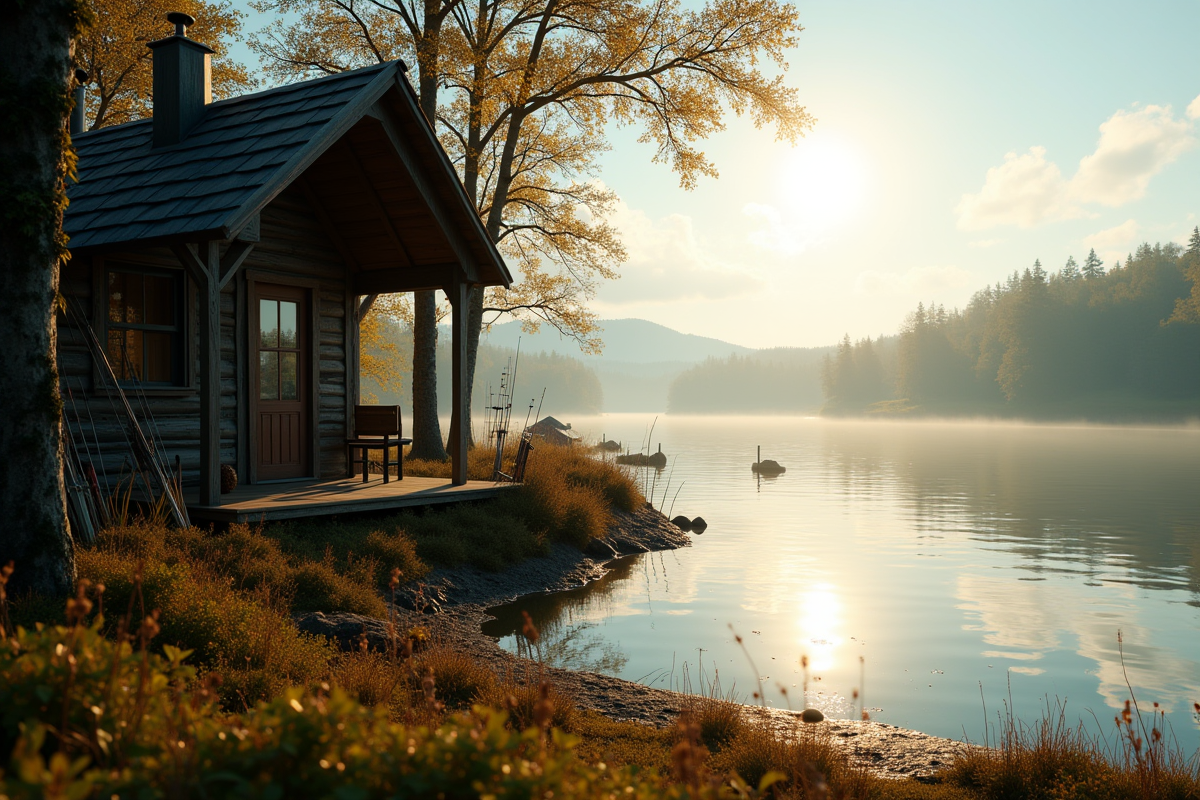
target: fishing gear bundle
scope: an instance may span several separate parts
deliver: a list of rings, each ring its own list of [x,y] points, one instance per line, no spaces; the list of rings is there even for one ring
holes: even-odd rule
[[[93,367],[95,385],[90,403],[84,379],[77,376],[73,382],[60,363],[60,390],[63,395],[64,472],[69,520],[76,535],[90,543],[97,531],[126,514],[135,490],[150,507],[181,527],[191,526],[182,494],[182,478],[178,456],[172,468],[138,371],[131,363],[127,352],[122,348],[123,370],[131,379],[120,381],[105,351],[83,313],[72,301],[66,301],[63,308],[71,323],[81,336]],[[114,470],[104,457],[112,454],[114,438],[119,446],[120,466]],[[92,402],[107,398],[108,413],[93,414]]]

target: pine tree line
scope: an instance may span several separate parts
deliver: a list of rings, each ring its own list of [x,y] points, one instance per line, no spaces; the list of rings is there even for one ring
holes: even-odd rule
[[[1072,256],[1058,272],[1049,274],[1038,259],[1032,266],[976,293],[964,310],[920,303],[902,327],[893,365],[880,360],[869,338],[852,345],[848,336],[826,361],[823,378],[829,411],[868,410],[871,404],[898,399],[932,413],[1016,413],[1072,416],[1165,413],[1172,415],[1200,413],[1200,226],[1193,233],[1186,249],[1174,243],[1142,246],[1108,270],[1092,249],[1081,268]]]

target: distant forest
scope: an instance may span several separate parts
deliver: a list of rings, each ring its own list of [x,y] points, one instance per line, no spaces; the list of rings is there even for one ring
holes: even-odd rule
[[[940,305],[918,305],[901,330],[894,347],[866,339],[853,344],[847,336],[823,364],[822,377],[827,413],[973,413],[1068,418],[1177,418],[1200,415],[1200,231],[1195,230],[1186,251],[1177,244],[1144,245],[1107,273],[1093,250],[1081,267],[1072,257],[1061,270],[1051,274],[1037,261],[1033,266],[975,294],[965,309],[948,311]]]
[[[823,361],[835,348],[773,348],[742,355],[733,354],[726,358],[711,358],[682,372],[671,383],[668,391],[667,410],[671,414],[704,413],[813,413],[822,405],[821,376]]]

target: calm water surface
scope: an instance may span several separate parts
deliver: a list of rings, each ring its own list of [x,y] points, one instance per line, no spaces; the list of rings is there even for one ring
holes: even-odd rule
[[[1129,695],[1125,674],[1144,707],[1157,700],[1167,709],[1176,738],[1189,752],[1200,745],[1192,703],[1200,700],[1200,430],[917,422],[846,422],[814,419],[659,417],[652,438],[675,462],[657,476],[656,505],[665,493],[676,514],[705,517],[710,527],[685,550],[626,558],[602,581],[577,591],[531,597],[500,609],[485,630],[515,652],[521,609],[529,610],[543,634],[543,655],[557,665],[597,671],[661,687],[707,689],[714,679],[746,701],[759,690],[772,705],[798,707],[803,685],[802,654],[810,660],[808,703],[840,718],[858,715],[851,694],[859,686],[874,719],[939,735],[983,740],[985,704],[992,721],[1010,695],[1018,717],[1036,719],[1047,700],[1066,700],[1069,715],[1112,728],[1112,716]],[[573,419],[577,431],[641,446],[652,418],[640,414]],[[756,445],[788,468],[779,478],[758,480],[750,471]],[[745,639],[747,653],[736,645],[733,630]],[[1123,634],[1124,668],[1118,646],[1118,630]]]

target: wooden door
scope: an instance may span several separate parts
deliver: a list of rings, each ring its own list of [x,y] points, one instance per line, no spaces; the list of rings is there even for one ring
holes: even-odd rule
[[[253,360],[256,379],[252,385],[256,391],[257,480],[264,481],[307,477],[313,474],[310,457],[311,411],[310,370],[311,370],[309,292],[303,288],[259,283],[255,285],[257,321],[254,344],[257,351]]]

